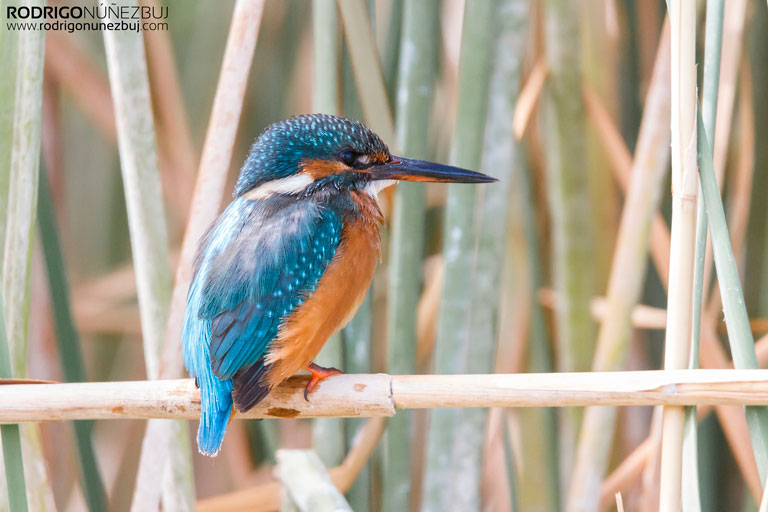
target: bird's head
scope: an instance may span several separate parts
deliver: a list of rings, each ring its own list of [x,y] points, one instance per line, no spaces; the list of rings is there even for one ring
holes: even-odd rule
[[[331,188],[339,191],[363,189],[375,192],[398,180],[406,181],[480,183],[497,181],[487,175],[455,167],[391,155],[386,145],[374,132],[358,122],[326,114],[311,114],[298,116],[273,124],[256,140],[242,169],[234,193],[235,197],[244,196],[255,199],[265,198],[275,194],[308,195]]]

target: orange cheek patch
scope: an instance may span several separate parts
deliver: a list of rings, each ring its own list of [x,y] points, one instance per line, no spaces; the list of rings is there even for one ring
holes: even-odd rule
[[[320,179],[330,175],[337,174],[351,170],[346,165],[338,161],[332,161],[312,159],[308,159],[303,161],[301,165],[302,169],[302,172],[309,174],[314,180]]]

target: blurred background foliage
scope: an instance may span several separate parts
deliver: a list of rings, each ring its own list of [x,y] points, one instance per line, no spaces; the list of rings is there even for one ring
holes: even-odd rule
[[[479,169],[501,179],[491,187],[404,184],[381,195],[387,221],[382,261],[367,300],[351,324],[330,342],[321,357],[349,372],[442,373],[585,371],[595,369],[656,369],[662,367],[671,204],[668,178],[669,124],[655,115],[666,103],[651,103],[653,79],[665,86],[664,36],[665,1],[489,0],[266,0],[230,167],[225,202],[252,141],[269,124],[295,114],[323,111],[362,120],[377,130],[396,153]],[[234,421],[216,460],[193,455],[195,496],[199,510],[259,510],[257,496],[273,478],[276,448],[316,448],[324,465],[347,471],[346,497],[354,510],[602,510],[615,507],[614,493],[621,490],[626,510],[654,510],[658,501],[659,425],[651,408],[627,407],[614,412],[593,436],[602,446],[579,449],[583,411],[572,409],[402,411],[382,429],[357,419]],[[40,92],[41,156],[37,238],[28,273],[28,344],[25,372],[13,367],[13,376],[52,380],[135,380],[147,378],[116,127],[103,36],[100,32],[45,33],[44,73]],[[725,2],[714,157],[736,256],[761,366],[768,364],[768,286],[768,203],[762,198],[768,186],[768,113],[762,97],[768,89],[768,10],[761,0],[736,0]],[[143,34],[165,215],[154,220],[167,231],[170,266],[176,266],[235,1],[167,2],[169,30]],[[32,510],[129,510],[145,424],[139,420],[41,425],[42,454],[23,440],[29,495],[39,479],[40,498],[29,497]],[[699,410],[698,457],[701,510],[755,510],[762,489],[741,408]],[[7,227],[36,217],[12,218],[14,193],[39,193],[12,181],[20,98],[19,75],[28,71],[18,57],[30,42],[0,27],[0,200]],[[730,359],[716,282],[704,290],[701,367],[727,365]],[[617,297],[627,312],[607,335],[599,329],[616,305],[605,300],[621,242],[640,255],[625,275],[638,289]],[[653,173],[663,185],[646,190],[645,209],[630,238],[618,235],[635,171]],[[342,463],[361,429],[369,445],[363,464],[350,473]],[[703,61],[708,2],[699,1],[697,63]],[[4,267],[5,314],[24,315],[24,303],[8,296],[7,260]],[[29,475],[44,461],[48,476]],[[575,506],[581,492],[589,495],[583,507]],[[641,145],[643,126],[651,143]],[[8,330],[13,353],[14,323]]]

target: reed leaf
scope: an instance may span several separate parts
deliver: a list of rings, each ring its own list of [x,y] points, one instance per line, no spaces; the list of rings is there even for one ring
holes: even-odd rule
[[[43,253],[47,273],[49,290],[56,330],[59,359],[63,375],[67,382],[84,382],[88,380],[80,341],[71,312],[67,272],[59,238],[54,204],[47,173],[41,168],[39,181],[38,220]],[[93,423],[89,421],[77,421],[73,424],[78,452],[78,467],[84,495],[90,511],[101,511],[107,509],[107,499],[91,439],[93,427]]]
[[[486,373],[492,371],[496,341],[491,335],[479,340],[471,330],[473,288],[476,284],[474,267],[477,238],[476,185],[451,185],[449,189],[446,207],[443,248],[445,277],[439,309],[434,367],[436,373]],[[482,453],[487,411],[477,410],[467,411],[442,410],[430,412],[422,510],[476,510],[480,508],[480,483],[482,464]],[[468,2],[465,6],[462,36],[456,128],[453,137],[451,162],[458,166],[475,170],[481,166],[488,100],[498,1]]]
[[[18,424],[0,425],[0,444],[2,444],[2,450],[5,474],[6,488],[8,495],[8,505],[13,512],[26,512],[28,508],[23,459],[19,426]],[[12,378],[11,360],[6,331],[3,310],[2,292],[0,290],[0,378]]]
[[[735,369],[758,368],[758,364],[743,295],[737,267],[733,255],[722,202],[714,172],[710,148],[705,127],[699,112],[698,131],[698,162],[702,193],[712,241],[715,264],[719,287],[722,291],[723,306],[728,332],[728,337]],[[761,481],[765,481],[768,470],[768,410],[764,407],[747,407],[745,411],[754,453]]]
[[[118,141],[133,259],[135,267],[146,371],[149,380],[160,377],[160,361],[172,290],[172,278],[168,253],[168,243],[160,177],[157,165],[156,145],[144,44],[141,34],[127,31],[104,30],[104,40],[118,136]],[[184,424],[173,425],[175,435],[169,439],[170,445],[163,482],[163,508],[170,511],[191,510],[194,505],[194,490],[188,430]],[[127,0],[119,4],[125,6],[138,5],[137,1]]]
[[[705,55],[703,76],[702,99],[706,132],[714,136],[715,130],[720,69],[720,58],[722,43],[724,0],[707,0],[705,42]],[[702,304],[703,300],[705,264],[707,243],[707,222],[704,205],[700,201],[697,207],[695,257],[694,258],[692,332],[688,367],[694,369],[699,367],[699,356]],[[697,407],[687,407],[685,415],[685,426],[683,442],[683,475],[682,502],[683,510],[687,512],[697,512],[701,510],[701,495],[699,486],[698,457]]]
[[[2,295],[4,299],[4,316],[12,375],[17,378],[25,378],[30,305],[30,279],[35,230],[41,130],[42,92],[45,32],[41,30],[28,30],[12,33],[4,27],[2,39],[4,56],[15,51],[15,55],[7,63],[16,67],[4,81],[3,102],[10,101],[13,106],[13,122],[2,126],[10,128],[10,148],[5,147],[0,164],[0,197],[8,197],[3,212],[5,222],[2,270]],[[48,481],[38,425],[28,425],[20,428],[25,463],[24,470],[29,507],[33,510],[54,510],[53,496]],[[32,0],[22,3],[27,7],[42,7],[43,1]],[[11,107],[7,102],[4,110],[7,122]]]

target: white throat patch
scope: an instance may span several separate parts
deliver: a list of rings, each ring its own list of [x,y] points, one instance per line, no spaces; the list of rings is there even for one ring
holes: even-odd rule
[[[381,190],[397,183],[397,180],[374,180],[366,184],[364,191],[370,195],[375,199],[377,199],[378,194]]]
[[[290,176],[270,181],[262,184],[246,193],[243,197],[253,200],[265,199],[275,194],[295,194],[303,191],[306,187],[314,182],[313,178],[308,174],[304,173],[300,173]]]

